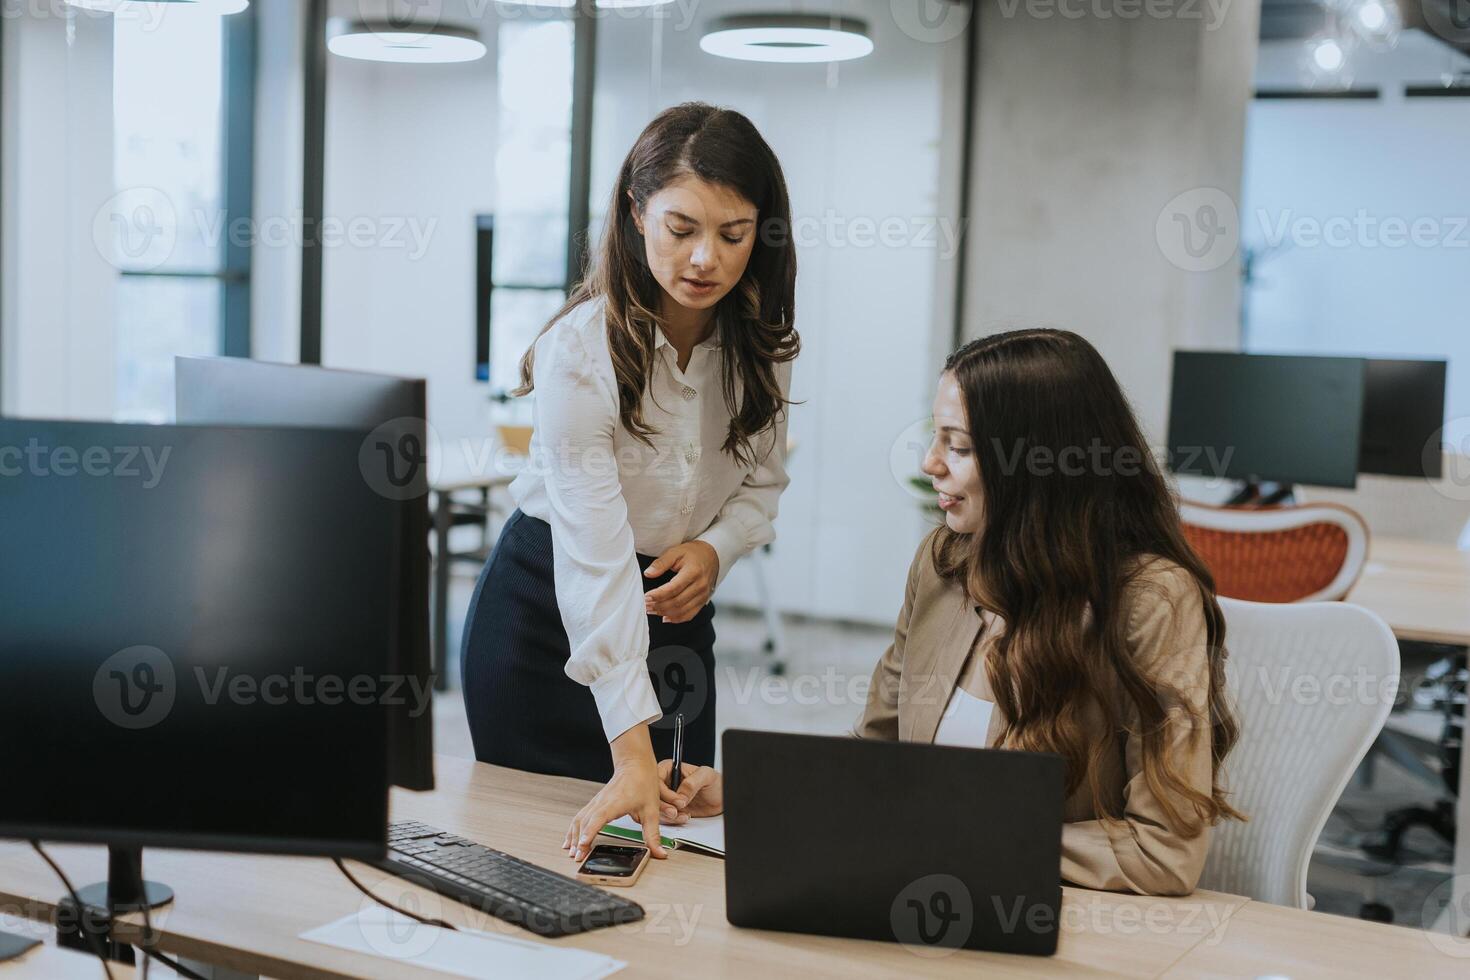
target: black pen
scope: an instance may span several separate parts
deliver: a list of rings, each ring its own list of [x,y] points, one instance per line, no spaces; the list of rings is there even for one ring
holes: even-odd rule
[[[674,742],[671,773],[669,784],[670,789],[677,791],[682,781],[682,769],[684,726],[684,717],[682,713],[678,713],[675,718],[674,729]]]

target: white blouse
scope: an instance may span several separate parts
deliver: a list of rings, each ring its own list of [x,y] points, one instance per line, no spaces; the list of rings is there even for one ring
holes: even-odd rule
[[[549,522],[552,532],[556,597],[572,651],[564,672],[592,690],[609,742],[637,724],[655,721],[662,715],[647,669],[649,630],[643,597],[643,578],[634,553],[657,556],[675,545],[696,539],[708,542],[719,556],[719,582],[741,556],[773,540],[779,498],[789,482],[784,465],[787,430],[786,418],[751,440],[757,464],[743,467],[722,449],[731,417],[722,394],[722,352],[717,336],[694,348],[685,371],[679,371],[676,350],[659,330],[652,375],[643,399],[644,421],[654,428],[652,449],[626,432],[619,418],[617,391],[600,301],[575,308],[535,343],[533,426],[529,464],[508,489],[523,513]],[[789,397],[791,361],[777,366],[781,395]]]

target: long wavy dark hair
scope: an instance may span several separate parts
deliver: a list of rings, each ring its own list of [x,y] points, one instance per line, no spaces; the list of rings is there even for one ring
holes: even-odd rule
[[[679,177],[689,174],[734,190],[757,208],[755,242],[743,277],[717,305],[714,320],[723,355],[722,392],[732,419],[722,449],[747,466],[755,461],[752,439],[775,423],[789,402],[782,396],[775,366],[798,356],[801,341],[793,326],[796,266],[789,198],[777,157],[747,117],[732,110],[691,102],[666,109],[648,124],[624,160],[613,190],[602,239],[587,275],[541,333],[583,302],[603,300],[607,335],[618,391],[620,421],[626,430],[647,445],[654,430],[645,420],[641,402],[653,368],[662,288],[648,267],[644,240],[632,217],[642,212],[653,195]],[[534,343],[521,360],[521,385],[511,393],[519,397],[533,391]]]
[[[1225,694],[1225,624],[1211,574],[1182,535],[1175,498],[1151,454],[1125,395],[1099,352],[1078,334],[1054,329],[1025,329],[983,337],[956,350],[944,363],[962,391],[982,492],[983,527],[966,535],[940,528],[931,547],[939,573],[962,584],[977,603],[995,611],[1007,624],[985,667],[997,704],[1007,721],[999,742],[1010,747],[1057,753],[1067,762],[1069,795],[1086,782],[1098,815],[1122,817],[1100,783],[1099,761],[1116,743],[1090,738],[1081,720],[1089,709],[1099,710],[1111,730],[1140,736],[1143,773],[1175,830],[1191,838],[1222,817],[1239,818],[1220,782],[1221,764],[1236,742],[1239,730]],[[1145,672],[1129,652],[1126,593],[1146,567],[1159,557],[1182,568],[1197,585],[1207,627],[1208,718],[1201,718],[1167,676],[1170,665]],[[1209,732],[1215,776],[1209,795],[1192,788],[1175,766],[1169,748],[1185,731],[1194,736]],[[1121,712],[1116,691],[1134,711]]]

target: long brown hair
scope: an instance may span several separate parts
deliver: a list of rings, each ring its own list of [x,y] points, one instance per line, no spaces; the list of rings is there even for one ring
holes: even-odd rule
[[[588,274],[540,333],[545,333],[567,313],[586,302],[601,298],[618,393],[620,421],[628,432],[650,446],[653,429],[645,420],[641,402],[654,366],[661,288],[648,266],[644,241],[633,220],[654,194],[682,175],[691,175],[733,189],[757,208],[756,237],[744,276],[716,306],[715,326],[723,355],[722,392],[732,418],[722,449],[747,466],[755,461],[751,439],[775,423],[788,403],[781,393],[775,365],[796,358],[801,344],[793,325],[796,265],[788,192],[778,160],[749,119],[735,111],[692,102],[666,109],[648,124],[624,160],[612,193],[602,239]],[[521,385],[511,393],[519,397],[533,391],[534,343],[521,360]]]
[[[1067,763],[1069,795],[1086,781],[1098,814],[1121,818],[1101,783],[1099,761],[1116,743],[1089,738],[1080,722],[1090,707],[1101,712],[1111,731],[1128,731],[1141,737],[1143,774],[1175,830],[1191,838],[1222,817],[1240,818],[1220,783],[1221,764],[1236,742],[1238,729],[1225,694],[1225,625],[1211,573],[1187,543],[1180,526],[1176,501],[1145,442],[1129,403],[1105,361],[1087,341],[1070,331],[1029,329],[991,335],[961,346],[945,363],[962,392],[982,490],[983,527],[969,535],[942,528],[934,537],[933,556],[941,575],[963,584],[976,602],[995,611],[1007,624],[985,667],[997,704],[1006,719],[1001,745],[1060,754]],[[1128,647],[1128,590],[1146,566],[1161,558],[1185,570],[1197,587],[1207,627],[1208,718],[1198,717],[1183,694],[1157,671],[1141,669]],[[1170,753],[1175,739],[1210,734],[1215,776],[1209,795],[1194,789],[1179,773]],[[1116,691],[1133,710],[1120,713]]]

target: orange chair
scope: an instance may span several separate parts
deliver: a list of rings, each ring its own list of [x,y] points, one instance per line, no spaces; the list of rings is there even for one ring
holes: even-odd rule
[[[1368,528],[1362,517],[1347,507],[1325,503],[1269,508],[1216,507],[1186,502],[1180,505],[1184,535],[1215,576],[1218,595],[1248,601],[1281,603],[1343,599],[1350,592],[1367,562]]]

